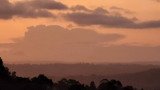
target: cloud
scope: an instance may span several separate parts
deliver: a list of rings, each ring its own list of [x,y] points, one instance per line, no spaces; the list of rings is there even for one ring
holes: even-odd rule
[[[74,12],[63,14],[63,16],[66,20],[71,21],[79,25],[87,25],[85,26],[92,25],[99,25],[104,27],[117,28],[125,28],[138,29],[155,28],[160,28],[160,20],[156,20],[146,21],[142,22],[137,19],[136,17],[130,18],[124,16],[117,12],[116,14],[112,13],[105,9],[101,8],[97,8],[93,10],[90,10],[84,7],[83,6],[83,10],[86,12],[77,11],[80,10],[79,7],[76,12]],[[115,9],[122,10],[122,8],[112,7],[112,9]],[[82,10],[82,6],[81,5],[81,10]]]
[[[132,24],[133,26],[134,22],[133,23],[132,19],[129,19],[125,17],[121,16],[112,16],[104,14],[96,13],[85,13],[79,12],[75,12],[73,13],[69,13],[64,15],[65,19],[73,22],[80,25],[99,25],[107,27],[113,27],[118,28],[116,27],[122,28],[126,28],[131,27]]]
[[[52,18],[56,16],[54,15],[52,15],[54,14],[48,11],[49,10],[61,10],[68,9],[66,8],[68,7],[63,4],[54,0],[30,0],[22,1],[18,1],[14,3],[9,2],[9,0],[0,0],[1,5],[0,6],[0,19],[10,19],[14,17],[14,16],[18,17],[29,18],[46,17],[45,18],[49,17],[53,17]]]
[[[104,9],[101,7],[97,7],[96,9],[92,10],[89,9],[82,5],[78,5],[71,7],[70,10],[76,12],[87,12],[85,13],[90,12],[101,14],[103,14],[110,13],[105,9]]]
[[[91,11],[91,10],[82,5],[77,5],[72,7],[71,6],[70,10],[75,11],[87,11],[87,12]]]
[[[123,35],[115,34],[104,34],[98,33],[93,30],[88,30],[80,28],[69,30],[60,26],[54,25],[44,26],[46,25],[37,25],[39,26],[34,26],[28,27],[28,31],[26,32],[24,37],[13,41],[15,43],[1,44],[0,43],[0,47],[5,49],[3,51],[1,48],[0,55],[5,59],[10,62],[25,63],[57,63],[64,62],[62,63],[69,62],[73,63],[82,62],[91,62],[95,63],[96,62],[100,63],[105,62],[126,62],[147,61],[158,61],[160,58],[160,46],[153,47],[151,46],[144,46],[122,45],[109,45],[110,43],[118,41],[124,38],[124,36]]]
[[[133,14],[135,12],[130,11],[130,10],[119,7],[113,6],[109,8],[111,9],[111,10],[123,12],[127,14]]]
[[[50,60],[54,60],[51,62],[62,62],[60,61],[69,62],[77,62],[81,60],[83,60],[88,57],[94,53],[94,48],[101,47],[103,47],[103,45],[107,45],[112,42],[115,42],[124,38],[124,36],[123,35],[115,34],[105,34],[97,33],[96,31],[92,30],[88,30],[80,28],[76,28],[71,30],[66,29],[60,26],[54,25],[47,26],[43,25],[40,25],[36,26],[28,27],[28,31],[26,32],[24,37],[20,39],[16,40],[13,41],[16,43],[8,44],[1,44],[0,46],[8,49],[10,49],[5,52],[1,52],[1,55],[5,56],[14,61],[18,60],[20,61],[20,62],[24,62],[26,61],[21,61],[20,60],[24,60],[37,61]]]
[[[151,0],[153,1],[160,2],[160,0]]]
[[[9,0],[0,0],[1,5],[0,6],[0,19],[12,19],[13,17],[32,18],[56,18],[56,14],[55,16],[50,10],[66,10],[67,13],[63,12],[60,13],[62,13],[62,17],[66,19],[65,20],[73,22],[79,25],[87,25],[85,26],[92,25],[99,25],[104,27],[115,28],[126,28],[137,29],[156,28],[160,28],[160,20],[153,20],[141,22],[136,17],[130,18],[127,17],[121,14],[119,11],[122,11],[127,13],[131,13],[129,10],[117,7],[112,7],[109,9],[116,10],[116,13],[113,13],[109,10],[107,10],[101,7],[97,7],[96,9],[89,9],[84,6],[80,5],[74,6],[69,8],[69,7],[57,1],[53,0],[28,0],[18,1],[14,3],[9,2]]]
[[[97,7],[96,9],[92,10],[89,9],[82,5],[77,5],[70,8],[70,10],[74,12],[80,12],[91,13],[91,12],[100,14],[104,14],[109,13],[107,10],[101,7]]]
[[[61,3],[54,0],[31,0],[29,1],[24,1],[18,2],[15,4],[20,4],[29,6],[33,7],[37,9],[50,9],[53,10],[51,9],[62,10],[67,9],[69,8],[65,5]]]
[[[15,12],[12,11],[12,7],[13,7],[11,3],[9,1],[5,0],[0,0],[1,5],[0,6],[0,18],[2,19],[6,19],[11,18],[13,14],[11,14]]]

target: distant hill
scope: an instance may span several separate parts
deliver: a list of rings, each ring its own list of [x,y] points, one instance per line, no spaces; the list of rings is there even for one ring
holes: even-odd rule
[[[114,76],[113,78],[118,79],[125,83],[126,84],[128,84],[133,85],[137,87],[141,87],[145,88],[149,90],[160,90],[160,68],[156,69],[152,69],[145,71],[137,73],[129,74],[128,74],[124,75],[126,74]]]
[[[14,65],[7,65],[11,70],[16,71],[17,71],[17,75],[31,77],[29,76],[34,76],[40,73],[42,73],[49,76],[61,76],[61,77],[65,76],[69,76],[88,75],[108,75],[106,76],[111,75],[119,74],[130,73],[134,73],[143,71],[154,68],[160,68],[160,66],[156,65],[149,65],[131,64],[90,64],[80,63],[78,64],[53,64],[37,65],[33,64],[33,65],[28,64]]]
[[[121,82],[125,85],[132,85],[138,88],[142,88],[143,86],[144,90],[160,90],[160,68],[156,68],[158,69],[152,69],[140,72],[134,73],[124,74],[110,75],[112,76],[108,75],[109,76],[102,75],[98,75],[82,76],[83,75],[75,76],[70,76],[66,78],[72,78],[80,81],[84,83],[88,83],[92,80],[94,80],[98,84],[100,80],[104,78],[113,79],[117,79],[121,81],[123,81]]]

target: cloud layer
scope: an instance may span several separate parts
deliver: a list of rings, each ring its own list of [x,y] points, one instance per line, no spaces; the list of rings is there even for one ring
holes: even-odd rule
[[[66,20],[71,21],[79,25],[87,25],[85,26],[92,25],[99,25],[104,27],[119,28],[128,28],[137,29],[154,28],[160,28],[160,20],[154,20],[142,22],[138,21],[138,19],[134,17],[132,18],[128,18],[124,16],[117,12],[118,13],[114,14],[105,9],[101,8],[100,7],[93,10],[91,10],[81,6],[76,6],[75,8],[71,8],[75,11],[74,12],[65,14],[62,16],[64,16]],[[112,7],[112,9],[115,9],[122,10],[122,8]],[[124,9],[123,10],[124,12]]]
[[[65,18],[66,21],[70,21],[75,23],[75,24],[88,26],[89,25],[97,25],[110,28],[126,28],[137,29],[156,28],[160,28],[160,20],[153,20],[141,22],[136,17],[130,18],[121,14],[120,12],[130,13],[131,14],[132,12],[126,9],[120,8],[121,7],[116,7],[114,6],[109,9],[111,10],[107,10],[101,7],[97,7],[96,9],[89,9],[84,6],[80,5],[69,7],[60,2],[53,0],[30,0],[18,1],[14,3],[9,2],[9,0],[0,0],[1,5],[0,6],[0,19],[10,19],[14,17],[33,18],[43,17],[44,18],[54,18],[58,16],[53,14],[53,10],[58,10],[58,11],[62,10],[61,15],[61,16]],[[115,13],[109,11],[114,9]],[[63,10],[66,10],[67,13],[66,14]]]
[[[14,60],[30,60],[34,61],[39,60],[58,60],[58,62],[64,61],[65,62],[71,62],[69,61],[78,62],[73,60],[83,60],[89,56],[93,53],[94,53],[94,47],[97,47],[105,45],[111,42],[113,42],[123,38],[124,37],[123,35],[115,34],[102,34],[98,33],[93,30],[87,30],[79,28],[77,28],[70,30],[64,28],[60,26],[54,25],[47,26],[43,25],[38,25],[40,26],[34,26],[27,28],[29,29],[28,32],[26,32],[24,37],[15,41],[15,43],[11,44],[2,44],[0,45],[1,47],[5,47],[9,49],[9,51],[5,53],[6,56],[10,56],[9,58],[13,57],[11,58]],[[0,54],[4,56],[4,52]]]
[[[48,11],[49,10],[61,10],[68,9],[66,8],[68,7],[63,4],[59,2],[57,2],[53,0],[30,0],[18,1],[14,3],[9,2],[9,0],[0,0],[1,5],[0,6],[0,19],[10,19],[14,17],[14,16],[18,17],[29,18],[46,17],[44,18],[52,17],[52,18],[56,16],[52,15],[54,14]]]
[[[153,1],[160,2],[160,0],[151,0]]]
[[[0,52],[0,56],[1,55],[7,60],[11,62],[36,63],[45,63],[66,62],[73,62],[71,63],[80,62],[96,62],[100,63],[105,62],[125,62],[144,61],[158,61],[160,58],[160,48],[159,46],[155,47],[139,46],[123,45],[111,45],[113,46],[107,45],[113,42],[115,42],[124,38],[124,36],[123,35],[115,34],[104,34],[98,33],[93,30],[86,30],[79,28],[74,29],[70,30],[64,28],[60,26],[54,25],[47,26],[43,25],[37,25],[39,26],[35,26],[29,27],[27,32],[26,32],[24,37],[19,39],[15,40],[15,43],[9,44],[1,44],[0,47],[5,49],[4,50]]]

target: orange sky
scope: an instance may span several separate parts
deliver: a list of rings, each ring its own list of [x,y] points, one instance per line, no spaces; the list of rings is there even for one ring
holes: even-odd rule
[[[71,20],[68,20],[63,17],[63,14],[67,14],[73,11],[67,10],[55,10],[49,9],[51,10],[44,9],[54,14],[54,15],[59,18],[47,18],[43,17],[33,18],[26,18],[25,15],[21,16],[17,14],[17,17],[16,15],[9,19],[5,19],[1,18],[1,15],[0,16],[0,44],[6,43],[13,42],[15,38],[21,38],[25,37],[25,32],[29,32],[28,31],[27,27],[39,25],[59,25],[67,29],[80,28],[94,30],[99,33],[108,34],[112,34],[117,33],[115,34],[123,35],[125,38],[119,40],[114,42],[112,42],[112,44],[119,45],[129,45],[150,46],[160,46],[160,22],[158,22],[157,22],[159,26],[151,28],[146,28],[148,26],[144,26],[145,28],[127,28],[122,26],[118,27],[108,27],[101,25],[85,25],[77,24],[80,22],[75,22]],[[60,2],[70,8],[77,5],[80,5],[85,7],[92,11],[99,7],[104,9],[108,11],[112,14],[119,15],[119,13],[125,18],[131,18],[135,17],[139,20],[137,21],[133,21],[134,23],[138,22],[142,23],[142,26],[150,21],[155,21],[159,20],[160,21],[160,2],[156,2],[156,0],[71,0],[56,0],[54,1]],[[13,3],[13,5],[19,1],[27,1],[25,0],[9,0],[12,5]],[[110,8],[114,7],[118,8],[117,10],[113,10]],[[2,13],[0,10],[0,14],[3,14],[3,10]],[[9,1],[7,0],[2,0],[5,1]],[[32,1],[34,0],[30,0],[28,1]],[[93,24],[95,23],[90,22]],[[130,13],[125,13],[128,12]]]
[[[80,0],[72,0],[74,1],[68,0],[61,0],[59,1],[71,7],[72,6],[79,5],[83,5],[89,8],[103,7],[107,9],[113,6],[115,6],[133,11],[133,15],[127,15],[130,16],[134,16],[141,20],[141,21],[150,20],[155,20],[160,19],[160,3],[155,2],[151,0],[136,0],[132,1],[124,0],[84,0],[86,1]],[[54,20],[44,19],[37,19],[13,18],[15,19],[7,20],[0,20],[0,37],[1,35],[0,40],[1,43],[6,42],[10,42],[12,38],[16,38],[24,35],[24,33],[27,29],[26,28],[33,25],[46,24],[56,24],[66,26],[68,25],[68,22],[60,20],[58,20],[55,22]],[[160,42],[159,40],[160,38],[160,32],[158,27],[158,29],[146,30],[141,31],[139,30],[128,30],[118,29],[116,28],[112,30],[113,29],[107,28],[103,28],[101,29],[105,32],[113,32],[127,34],[128,37],[129,38],[124,41],[133,42],[131,41],[136,42],[136,41],[143,42],[146,44],[156,44],[156,42],[159,46]],[[12,1],[18,1],[16,0],[9,0]],[[20,1],[22,0],[18,0]]]

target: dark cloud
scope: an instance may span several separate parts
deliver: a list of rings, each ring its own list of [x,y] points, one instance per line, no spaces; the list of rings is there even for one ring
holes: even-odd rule
[[[62,10],[67,9],[69,8],[65,5],[61,3],[54,0],[33,0],[27,1],[28,0],[24,1],[18,2],[16,4],[26,5],[32,7],[36,8],[37,9],[51,9]]]
[[[89,12],[76,12],[68,13],[63,15],[66,20],[71,21],[77,24],[82,25],[98,25],[106,27],[117,28],[130,28],[137,29],[154,28],[160,28],[160,20],[156,20],[148,21],[143,22],[137,21],[138,19],[134,17],[132,18],[128,18],[124,16],[119,13],[120,14],[115,14],[115,15],[102,8],[98,8]]]
[[[136,25],[135,28],[160,28],[160,20],[154,20],[150,21],[142,22]]]
[[[95,8],[97,9],[91,10],[89,9],[84,6],[80,5],[77,5],[72,7],[69,9],[75,12],[89,12],[87,13],[91,12],[99,14],[104,14],[109,13],[107,10],[101,7]]]
[[[129,18],[125,16],[122,15],[118,12],[115,14],[101,7],[99,7],[95,9],[92,10],[87,8],[84,6],[79,5],[69,8],[65,5],[57,1],[53,0],[28,0],[18,1],[14,3],[10,3],[9,0],[0,0],[1,5],[0,6],[0,19],[10,19],[14,17],[33,18],[37,18],[41,17],[46,18],[53,18],[57,17],[49,10],[63,10],[72,11],[69,13],[70,12],[66,13],[62,12],[63,14],[62,16],[67,20],[75,23],[81,25],[87,25],[85,26],[92,25],[98,25],[106,27],[117,28],[128,28],[137,29],[154,28],[160,28],[160,20],[156,20],[146,21],[144,22],[138,21],[138,19],[134,17],[133,18]],[[122,8],[116,7],[112,7],[111,9],[124,11],[129,13],[131,11]]]
[[[160,0],[151,0],[153,1],[160,2]]]
[[[0,0],[1,5],[0,6],[0,18],[3,19],[10,19],[15,16],[18,17],[30,18],[43,17],[55,17],[52,13],[47,10],[53,9],[51,10],[62,10],[67,9],[67,6],[66,6],[59,2],[57,2],[53,0],[30,0],[22,1],[18,1],[14,3],[10,3],[9,0]]]
[[[82,5],[78,5],[71,7],[70,10],[75,11],[85,11],[90,12],[91,10]]]
[[[82,25],[99,25],[107,27],[122,28],[128,28],[132,26],[132,25],[136,25],[133,21],[132,19],[129,19],[125,17],[121,16],[115,16],[103,14],[97,13],[85,13],[79,12],[75,12],[73,13],[69,13],[63,16],[67,19],[67,20],[72,21],[77,24]]]
[[[2,19],[6,19],[11,18],[14,12],[13,9],[12,11],[13,5],[7,0],[0,0],[1,5],[0,6],[0,18]]]
[[[10,56],[8,57],[13,59],[11,60],[52,60],[54,61],[55,60],[67,62],[66,60],[70,61],[76,62],[78,62],[73,60],[78,60],[82,59],[83,60],[88,57],[94,53],[94,48],[101,47],[103,47],[103,45],[107,45],[112,42],[123,39],[124,37],[123,35],[115,34],[100,34],[93,30],[87,30],[79,28],[77,28],[70,30],[64,28],[59,26],[53,25],[48,26],[42,25],[38,25],[40,26],[34,26],[27,28],[30,29],[26,32],[24,37],[19,40],[15,40],[15,43],[11,44],[2,44],[0,46],[4,48],[4,47],[9,49],[10,50],[5,53],[1,53],[2,56]]]

